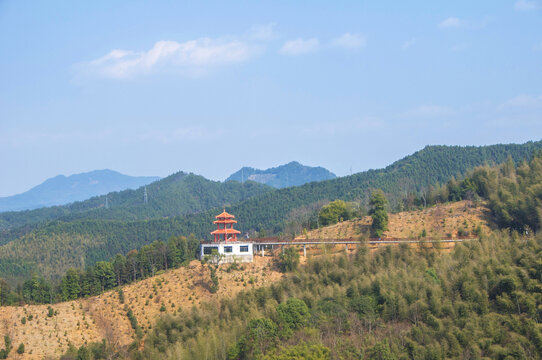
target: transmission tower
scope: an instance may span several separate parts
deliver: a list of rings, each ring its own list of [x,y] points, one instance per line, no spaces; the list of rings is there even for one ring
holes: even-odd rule
[[[146,185],[144,188],[144,204],[147,204],[148,202],[148,195]]]

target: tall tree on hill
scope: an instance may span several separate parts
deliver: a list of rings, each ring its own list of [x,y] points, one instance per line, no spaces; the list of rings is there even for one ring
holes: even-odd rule
[[[5,279],[0,278],[0,306],[7,304],[11,292],[9,284],[4,280]]]
[[[66,275],[62,279],[61,284],[61,288],[62,298],[64,301],[77,299],[80,296],[81,292],[80,280],[79,271],[73,268],[68,269]]]
[[[370,213],[373,219],[372,226],[372,231],[377,237],[381,237],[384,231],[388,230],[387,226],[388,224],[388,215],[386,210],[387,200],[383,192],[380,189],[376,191],[373,191],[371,196],[370,203],[371,208]]]

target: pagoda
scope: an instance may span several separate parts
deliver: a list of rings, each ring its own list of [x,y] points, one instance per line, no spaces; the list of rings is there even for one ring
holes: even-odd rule
[[[223,241],[227,242],[230,241],[237,241],[237,235],[240,234],[240,231],[234,229],[233,226],[238,221],[234,220],[235,216],[228,213],[225,210],[214,218],[218,219],[212,222],[217,225],[217,230],[210,232],[214,237],[214,242],[218,242]]]

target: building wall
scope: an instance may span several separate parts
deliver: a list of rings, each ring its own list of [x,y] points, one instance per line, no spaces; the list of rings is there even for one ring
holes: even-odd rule
[[[202,259],[208,256],[212,256],[213,251],[211,250],[216,249],[220,258],[220,263],[243,262],[253,262],[253,244],[246,242],[222,242],[224,243],[219,243],[201,244],[200,251],[200,258]]]

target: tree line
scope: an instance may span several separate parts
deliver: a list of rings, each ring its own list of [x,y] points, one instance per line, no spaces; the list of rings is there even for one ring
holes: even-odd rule
[[[155,241],[149,245],[145,245],[138,250],[131,250],[126,255],[118,254],[109,261],[99,261],[83,270],[75,268],[69,268],[59,281],[55,283],[35,274],[13,290],[5,280],[0,279],[0,306],[25,303],[30,304],[45,304],[76,299],[82,297],[98,295],[105,291],[155,275],[159,272],[178,267],[196,258],[200,242],[193,234],[188,237],[181,236],[171,237],[166,241]]]

